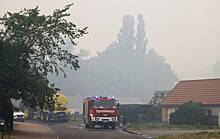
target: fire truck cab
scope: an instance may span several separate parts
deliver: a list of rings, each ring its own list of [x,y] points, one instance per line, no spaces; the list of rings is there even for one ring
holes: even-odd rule
[[[114,130],[118,120],[118,101],[113,97],[99,97],[95,96],[97,97],[90,97],[84,98],[83,103],[83,117],[86,128],[95,128],[96,125],[100,125],[102,129],[103,128],[109,128],[109,125]]]

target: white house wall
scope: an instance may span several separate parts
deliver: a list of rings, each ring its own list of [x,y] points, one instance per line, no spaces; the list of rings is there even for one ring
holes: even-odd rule
[[[220,126],[220,107],[206,107],[206,108],[211,110],[211,115],[214,116],[218,116],[218,126]]]

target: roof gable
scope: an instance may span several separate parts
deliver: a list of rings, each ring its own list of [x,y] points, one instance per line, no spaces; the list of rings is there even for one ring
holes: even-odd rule
[[[220,78],[218,79],[210,79],[196,80],[192,80],[180,81],[170,93],[162,102],[161,105],[180,105],[186,102],[192,101],[195,102],[199,102],[205,105],[220,105]]]

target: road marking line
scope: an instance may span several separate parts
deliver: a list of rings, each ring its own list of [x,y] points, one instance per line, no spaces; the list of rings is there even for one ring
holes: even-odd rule
[[[46,126],[48,130],[49,130],[55,135],[57,139],[60,139],[59,135],[55,134],[57,133],[51,129],[47,126]]]

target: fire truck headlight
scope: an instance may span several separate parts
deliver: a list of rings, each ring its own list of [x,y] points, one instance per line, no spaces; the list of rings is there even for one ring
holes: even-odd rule
[[[93,114],[90,114],[90,117],[93,117]]]

